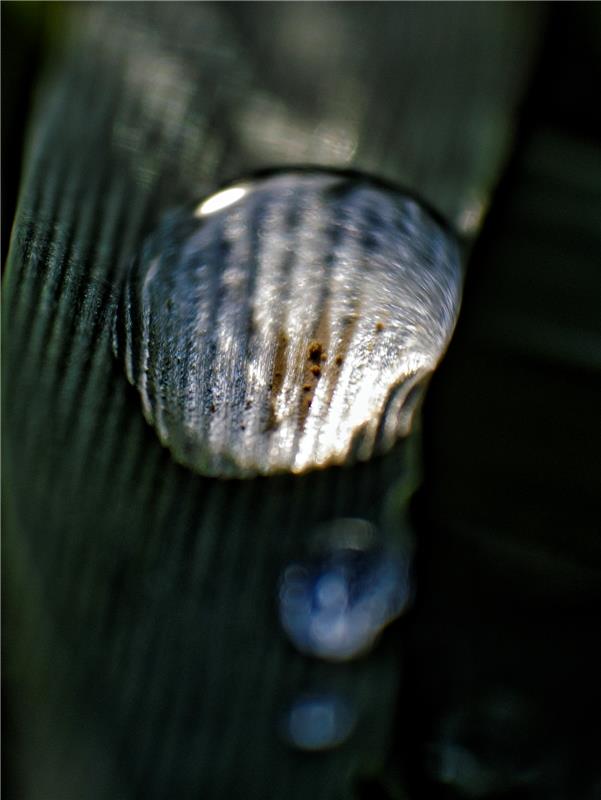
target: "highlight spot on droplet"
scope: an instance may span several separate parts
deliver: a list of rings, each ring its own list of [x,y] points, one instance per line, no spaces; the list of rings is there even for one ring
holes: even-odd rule
[[[235,186],[223,190],[211,196],[200,204],[196,210],[195,215],[199,217],[203,217],[224,209],[232,205],[242,199],[248,191],[244,186]]]

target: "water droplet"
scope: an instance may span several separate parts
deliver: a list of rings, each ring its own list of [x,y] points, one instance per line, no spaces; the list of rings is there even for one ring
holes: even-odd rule
[[[330,171],[284,171],[242,180],[181,211],[171,212],[145,241],[126,278],[115,326],[114,349],[124,362],[127,378],[138,389],[145,417],[178,462],[204,475],[243,477],[289,471],[298,473],[314,468],[366,459],[386,450],[410,431],[416,405],[410,401],[435,367],[450,338],[459,307],[461,272],[458,247],[445,225],[413,197],[364,177]]]
[[[333,692],[313,692],[303,694],[295,699],[286,713],[282,726],[282,735],[287,742],[297,748],[308,751],[319,751],[337,747],[347,740],[355,728],[357,720],[356,712],[348,700]]]
[[[280,623],[291,641],[302,653],[329,660],[348,660],[360,655],[372,647],[383,628],[403,612],[410,598],[409,559],[402,552],[382,543],[370,522],[358,519],[340,519],[325,526],[316,534],[311,551],[306,559],[288,565],[281,576],[278,595]]]

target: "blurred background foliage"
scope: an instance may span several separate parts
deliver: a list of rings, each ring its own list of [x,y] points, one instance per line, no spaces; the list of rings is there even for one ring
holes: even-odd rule
[[[601,548],[599,532],[601,449],[599,430],[601,347],[601,125],[598,94],[601,83],[601,12],[599,4],[541,4],[543,44],[522,111],[513,154],[470,257],[462,315],[447,357],[432,381],[423,412],[423,483],[412,505],[412,518],[419,540],[416,608],[388,634],[386,648],[403,651],[403,673],[394,733],[387,745],[386,765],[357,785],[357,793],[370,797],[451,798],[593,800],[601,795],[598,721],[601,710],[598,645],[601,602]],[[63,8],[56,4],[2,3],[2,243],[4,263],[18,195],[27,124],[34,87],[50,43],[61,38]],[[60,776],[52,792],[30,789],[27,729],[22,725],[18,669],[4,674],[4,773],[6,797],[61,797]],[[5,599],[4,650],[9,653],[18,639],[20,600]],[[97,710],[90,699],[66,725],[91,726]],[[377,667],[361,675],[366,684],[379,679]],[[17,362],[12,360],[4,380],[11,382]],[[315,773],[303,784],[308,797]],[[3,569],[11,571],[11,560],[4,558]]]

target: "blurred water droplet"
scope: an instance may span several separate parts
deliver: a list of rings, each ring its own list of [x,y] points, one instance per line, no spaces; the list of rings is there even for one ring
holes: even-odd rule
[[[372,647],[383,628],[404,611],[410,597],[409,559],[399,551],[383,543],[370,523],[359,519],[340,519],[321,529],[307,558],[287,566],[281,576],[278,596],[280,621],[285,632],[297,649],[306,654],[329,660],[348,660],[360,655]]]
[[[357,721],[357,714],[350,702],[338,694],[331,692],[311,692],[299,696],[292,703],[285,716],[282,727],[283,738],[290,744],[300,749],[310,751],[318,751],[337,747],[347,740],[353,731]]]

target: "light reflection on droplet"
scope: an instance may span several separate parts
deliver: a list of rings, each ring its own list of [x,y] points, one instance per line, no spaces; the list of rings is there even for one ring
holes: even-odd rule
[[[324,528],[314,542],[313,550],[302,563],[293,563],[285,569],[280,580],[278,597],[280,622],[289,639],[298,650],[308,655],[334,661],[351,659],[362,654],[372,647],[383,628],[403,612],[410,598],[409,557],[382,542],[371,525],[363,519],[338,520]]]
[[[209,215],[226,208],[237,202],[245,196],[248,190],[243,186],[235,186],[223,190],[209,197],[199,205],[195,212],[195,216],[202,217]]]
[[[458,216],[456,220],[457,229],[464,235],[472,235],[480,228],[482,221],[487,209],[487,202],[485,198],[480,196],[475,196],[467,203]]]
[[[349,702],[339,694],[331,692],[313,692],[300,695],[291,704],[283,720],[282,729],[283,738],[294,747],[307,751],[319,751],[337,747],[349,738],[355,727],[357,720],[356,712]]]

